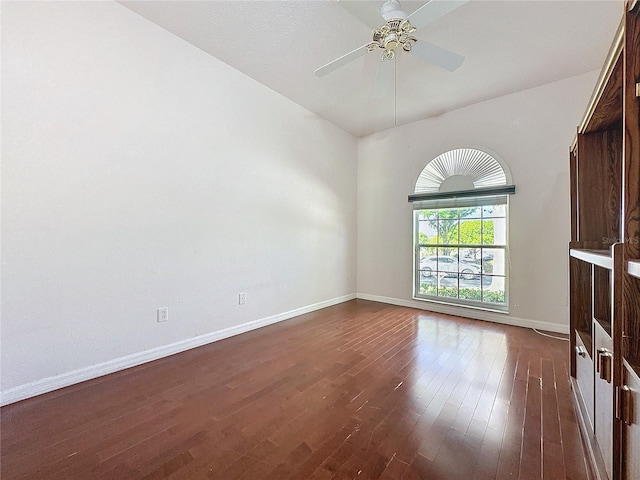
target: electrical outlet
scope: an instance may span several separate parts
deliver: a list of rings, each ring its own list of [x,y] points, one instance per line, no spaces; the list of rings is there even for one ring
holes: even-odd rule
[[[159,323],[168,321],[169,318],[168,307],[164,307],[162,308],[158,308],[157,311],[157,322]]]
[[[239,293],[238,299],[239,303],[239,305],[244,305],[246,302],[246,294],[244,293]]]

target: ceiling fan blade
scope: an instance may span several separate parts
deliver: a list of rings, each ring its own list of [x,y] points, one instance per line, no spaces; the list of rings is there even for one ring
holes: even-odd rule
[[[328,74],[358,58],[364,55],[368,52],[368,48],[369,44],[366,44],[350,52],[315,70],[315,76],[321,77]]]
[[[407,18],[416,29],[419,29],[425,26],[443,16],[463,5],[469,2],[469,0],[430,0],[429,2],[412,13]]]
[[[372,97],[377,100],[380,100],[385,98],[395,91],[395,72],[396,74],[395,65],[396,67],[395,58],[391,59],[387,59],[379,62],[374,85],[372,92]]]
[[[410,52],[413,55],[425,61],[436,65],[449,71],[454,71],[460,67],[464,61],[465,57],[453,52],[437,46],[423,40],[418,40],[413,45]]]
[[[349,0],[338,0],[340,5],[372,29],[379,27],[385,23],[384,19],[381,17],[379,8],[373,7],[370,2]]]

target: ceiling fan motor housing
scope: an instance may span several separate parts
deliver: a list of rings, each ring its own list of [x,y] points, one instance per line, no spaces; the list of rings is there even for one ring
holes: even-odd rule
[[[395,19],[404,19],[408,16],[399,8],[401,8],[400,3],[396,0],[387,0],[381,8],[381,14],[384,19],[388,21]]]

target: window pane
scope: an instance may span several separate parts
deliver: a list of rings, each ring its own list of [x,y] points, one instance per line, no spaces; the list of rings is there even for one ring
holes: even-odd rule
[[[482,221],[482,228],[483,234],[482,239],[482,243],[486,245],[506,245],[506,218],[496,218],[494,219],[486,219]]]
[[[431,277],[426,279],[422,279],[420,283],[420,293],[424,295],[433,295],[433,296],[437,295],[437,287],[435,277]]]
[[[486,276],[485,278],[492,281],[490,282],[483,281],[482,289],[483,291],[483,303],[505,304],[505,278],[496,276]]]
[[[419,244],[426,244],[437,243],[437,229],[436,231],[437,224],[437,220],[424,220],[420,219],[418,224],[419,234],[418,232],[419,239],[418,237]]]
[[[434,220],[436,219],[438,215],[438,211],[434,209],[430,210],[420,210],[419,213],[419,219],[422,220]]]
[[[437,253],[437,249],[434,247],[420,247],[419,249],[420,257],[420,261],[421,261],[428,257],[435,256]]]
[[[420,247],[420,257],[419,268],[420,282],[432,280],[434,273],[437,269],[437,249],[434,247]]]
[[[471,219],[480,219],[482,214],[482,209],[479,207],[474,207],[472,208],[461,208],[459,212],[460,219],[464,218]]]
[[[438,296],[452,298],[458,298],[458,287],[456,279],[454,278],[447,281],[442,280],[438,286]]]
[[[458,270],[458,260],[450,254],[457,253],[457,248],[444,248],[440,247],[442,248],[438,248],[437,269],[438,272],[447,274],[445,276],[457,278]]]
[[[472,263],[480,266],[481,260],[481,248],[461,248],[459,249],[461,257],[461,260],[468,263]]]
[[[458,220],[444,220],[440,219],[438,225],[438,243],[443,244],[458,244]]]
[[[502,204],[503,205],[487,205],[482,208],[482,216],[485,218],[506,217],[506,205]]]
[[[482,269],[483,273],[498,275],[506,275],[506,259],[505,250],[496,248],[495,249],[487,248],[482,248]]]
[[[482,296],[481,287],[481,278],[478,276],[472,279],[468,280],[460,277],[459,288],[459,299],[473,300],[480,301]]]
[[[479,219],[464,219],[460,220],[459,235],[459,244],[482,245],[482,229],[483,221]]]
[[[458,217],[458,211],[457,207],[452,209],[439,209],[438,212],[438,218],[441,219],[457,219]]]
[[[482,244],[494,245],[494,220],[482,220]]]
[[[477,264],[473,262],[463,260],[458,263],[458,270],[460,274],[460,278],[466,280],[471,280],[479,277],[481,273],[481,267]]]

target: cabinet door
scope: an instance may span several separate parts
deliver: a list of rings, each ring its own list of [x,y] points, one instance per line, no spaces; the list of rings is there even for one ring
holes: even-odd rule
[[[613,398],[614,394],[613,373],[613,343],[611,338],[598,322],[594,322],[594,354],[595,372],[594,383],[595,405],[595,419],[594,432],[604,462],[605,468],[609,478],[613,478],[613,427],[614,419]]]
[[[626,389],[620,394],[621,398],[621,412],[619,412],[622,419],[622,478],[625,480],[636,480],[640,479],[640,379],[626,364],[623,373],[623,379]]]
[[[576,349],[574,357],[576,365],[576,382],[580,399],[582,404],[581,410],[586,411],[589,428],[593,429],[594,425],[594,365],[589,352],[584,344],[580,335],[576,333]]]

